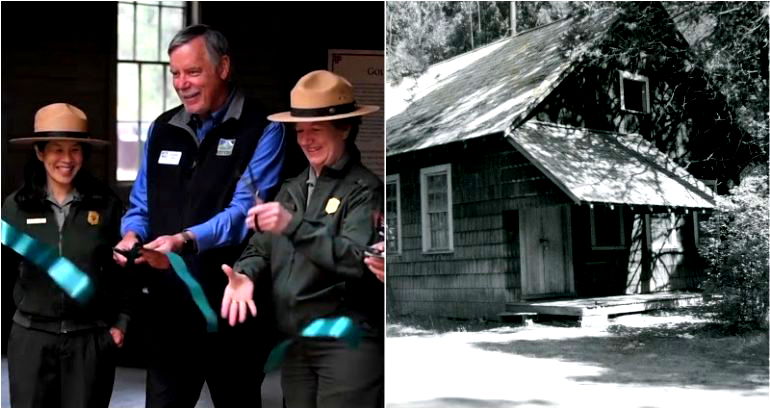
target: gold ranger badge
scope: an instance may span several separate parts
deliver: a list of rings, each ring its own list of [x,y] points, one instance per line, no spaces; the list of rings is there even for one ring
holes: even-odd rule
[[[87,220],[90,225],[98,225],[100,221],[100,216],[98,212],[96,211],[89,211],[87,216]]]
[[[326,205],[325,210],[327,214],[331,214],[335,213],[338,209],[340,204],[340,200],[337,198],[333,197],[328,200]]]

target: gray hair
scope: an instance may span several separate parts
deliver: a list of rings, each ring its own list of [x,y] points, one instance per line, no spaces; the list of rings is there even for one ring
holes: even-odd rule
[[[183,45],[188,43],[198,37],[203,36],[209,57],[214,65],[218,66],[223,56],[230,55],[229,43],[226,38],[221,32],[203,24],[195,24],[187,27],[178,32],[171,41],[168,47],[169,56],[174,50]]]

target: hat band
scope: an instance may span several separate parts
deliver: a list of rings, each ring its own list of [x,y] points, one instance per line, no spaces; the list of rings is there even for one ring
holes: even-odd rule
[[[76,138],[87,139],[89,134],[86,132],[62,131],[45,131],[41,132],[34,132],[35,137],[61,138]]]
[[[357,108],[355,102],[320,108],[310,108],[306,109],[302,108],[291,108],[291,115],[295,117],[319,117],[349,113],[355,111]]]

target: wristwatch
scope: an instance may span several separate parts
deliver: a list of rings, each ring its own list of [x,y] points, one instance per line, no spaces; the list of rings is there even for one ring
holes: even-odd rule
[[[181,233],[184,239],[183,245],[181,250],[181,254],[190,255],[198,253],[197,242],[189,231],[186,230]]]

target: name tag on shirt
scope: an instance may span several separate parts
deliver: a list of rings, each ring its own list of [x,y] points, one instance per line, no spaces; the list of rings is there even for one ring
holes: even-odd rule
[[[182,155],[182,151],[169,151],[163,150],[160,154],[158,164],[174,165],[178,165],[180,161]]]
[[[216,156],[228,156],[232,155],[233,149],[234,149],[235,139],[224,139],[220,138],[218,144],[217,153],[216,151]]]
[[[47,219],[45,218],[30,218],[26,219],[26,221],[27,224],[45,224],[47,221]]]

